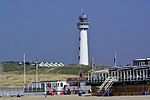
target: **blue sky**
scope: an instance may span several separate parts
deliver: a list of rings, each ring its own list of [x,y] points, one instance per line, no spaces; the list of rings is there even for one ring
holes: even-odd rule
[[[88,32],[89,40],[89,59],[93,56],[95,60],[95,65],[113,65],[114,52],[117,51],[117,65],[124,65],[132,63],[132,59],[137,58],[143,58],[150,57],[150,47],[149,43],[150,37],[150,0],[0,0],[0,61],[17,60],[23,60],[23,53],[26,53],[26,59],[29,61],[34,61],[37,55],[40,61],[58,61],[62,62],[66,64],[71,64],[78,63],[78,45],[79,31],[76,24],[78,21],[78,17],[81,13],[81,9],[84,9],[84,12],[88,15],[90,23],[89,34]]]

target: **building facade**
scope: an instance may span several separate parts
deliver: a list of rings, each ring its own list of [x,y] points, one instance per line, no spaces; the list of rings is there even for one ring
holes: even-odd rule
[[[150,66],[150,58],[146,58],[144,59],[133,59],[133,66]]]
[[[149,94],[150,96],[150,67],[148,66],[127,66],[123,67],[114,67],[102,70],[94,71],[89,71],[88,74],[88,80],[89,80],[88,84],[91,85],[92,89],[92,95],[107,95],[105,94],[109,92],[112,95],[118,96],[119,95],[136,95]]]

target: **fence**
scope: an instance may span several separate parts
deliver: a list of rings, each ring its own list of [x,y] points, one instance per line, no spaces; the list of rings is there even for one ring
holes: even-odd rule
[[[17,96],[18,94],[22,96],[24,95],[23,92],[23,88],[0,88],[0,96]]]

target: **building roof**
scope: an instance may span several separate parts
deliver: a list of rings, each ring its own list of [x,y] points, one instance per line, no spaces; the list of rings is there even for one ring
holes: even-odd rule
[[[144,58],[140,59],[133,59],[133,61],[141,61],[150,60],[150,58]]]

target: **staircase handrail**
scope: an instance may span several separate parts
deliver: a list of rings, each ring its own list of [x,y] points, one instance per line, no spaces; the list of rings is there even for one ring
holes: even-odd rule
[[[110,87],[111,87],[114,82],[117,81],[118,81],[116,76],[112,77],[108,83],[107,82],[107,86],[106,84],[104,88],[105,90],[105,91],[103,95],[106,93],[109,88]]]
[[[109,81],[111,77],[107,77],[106,79],[100,87],[100,92],[108,82]]]

